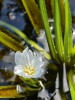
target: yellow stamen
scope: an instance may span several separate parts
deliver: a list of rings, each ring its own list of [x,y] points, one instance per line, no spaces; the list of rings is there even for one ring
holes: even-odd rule
[[[24,68],[24,72],[30,75],[34,74],[35,70],[35,69],[30,66],[28,66]]]

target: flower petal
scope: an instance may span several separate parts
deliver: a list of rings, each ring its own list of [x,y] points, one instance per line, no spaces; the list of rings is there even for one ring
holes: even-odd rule
[[[30,62],[31,62],[33,58],[33,54],[31,50],[29,50],[28,53],[29,54]]]
[[[20,65],[18,65],[14,67],[14,74],[18,74],[22,72],[23,70],[22,66]]]
[[[44,65],[44,62],[42,62],[42,57],[38,57],[37,59],[35,56],[35,60],[34,58],[31,63],[34,67],[35,65],[35,69],[36,68],[40,67]]]
[[[24,60],[25,64],[25,65],[29,65],[30,64],[30,60],[29,56],[27,52],[24,52],[23,55]]]
[[[15,55],[15,61],[16,65],[20,65],[18,64],[23,65],[25,65],[25,63],[26,65],[25,60],[23,55],[24,54],[19,51],[17,51]]]
[[[43,69],[39,69],[34,73],[36,74],[33,74],[34,79],[35,78],[39,78],[40,77],[44,74],[45,70]]]

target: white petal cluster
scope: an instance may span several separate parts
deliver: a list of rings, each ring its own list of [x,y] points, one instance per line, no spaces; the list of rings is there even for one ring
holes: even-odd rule
[[[29,51],[28,46],[23,52],[22,54],[20,51],[17,51],[15,55],[15,60],[16,66],[14,68],[14,74],[27,78],[37,78],[41,77],[44,73],[44,69],[42,68],[44,63],[43,61],[42,63],[42,57],[37,55],[30,50]]]

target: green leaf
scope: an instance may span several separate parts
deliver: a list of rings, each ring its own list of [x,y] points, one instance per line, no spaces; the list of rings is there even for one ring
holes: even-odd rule
[[[33,26],[34,26],[34,28],[37,34],[39,34],[39,30],[44,27],[43,26],[43,25],[41,17],[40,11],[37,4],[36,4],[35,0],[22,0],[24,6],[26,10],[31,21]]]
[[[61,14],[60,12],[61,19],[60,21],[61,23],[61,27],[64,32],[65,26],[65,9],[64,0],[58,0],[60,9]],[[54,11],[54,0],[51,0],[52,10],[53,14],[55,14]]]
[[[36,88],[41,88],[40,81],[35,79],[29,78],[20,77],[20,79],[30,86]]]
[[[57,60],[56,49],[55,51],[54,41],[53,41],[51,33],[50,28],[48,21],[48,17],[46,8],[45,4],[45,0],[39,0],[40,8],[43,21],[46,33],[46,35],[49,47],[51,54],[52,57]]]
[[[20,36],[22,38],[32,46],[37,50],[40,52],[49,60],[51,59],[50,55],[43,50],[45,49],[42,48],[37,44],[33,41],[28,38],[25,34],[16,28],[4,22],[0,21],[0,25],[2,25],[10,29]]]
[[[75,44],[72,50],[72,55],[70,57],[70,64],[69,65],[71,66],[75,64]]]
[[[54,0],[54,21],[55,35],[55,39],[56,47],[59,57],[59,59],[60,57],[62,61],[62,58],[64,50],[62,36],[62,34],[60,20],[61,20],[60,17],[60,13],[59,0],[55,1],[57,0]]]
[[[72,23],[71,12],[70,11],[69,4],[68,0],[65,0],[65,29],[64,42],[64,49],[65,57],[65,61],[68,61],[68,57],[71,55],[72,51],[73,42],[72,39],[72,25],[71,27]]]
[[[0,42],[7,47],[15,51],[21,51],[22,52],[25,47],[23,46],[19,43],[7,35],[1,31],[0,32]]]
[[[72,56],[74,56],[75,54],[75,43],[74,46],[72,50]]]
[[[65,9],[64,0],[58,0],[59,2],[60,11],[61,13],[60,12],[61,20],[61,26],[63,32],[65,28]]]
[[[21,43],[22,40],[20,39],[15,35],[14,35],[7,30],[3,28],[0,26],[0,31],[1,31],[16,41],[20,43]]]
[[[73,80],[73,74],[74,76],[73,71],[74,70],[70,70],[70,72],[68,74],[68,79],[70,90],[71,95],[72,99],[73,100],[75,100],[75,84]]]

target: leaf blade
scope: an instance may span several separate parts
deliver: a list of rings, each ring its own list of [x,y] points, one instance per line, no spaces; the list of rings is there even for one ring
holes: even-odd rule
[[[39,34],[39,30],[44,27],[43,26],[43,25],[41,17],[40,11],[35,1],[36,0],[28,0],[30,1],[26,0],[22,0],[22,2],[26,10],[31,21],[33,26],[34,26],[34,28],[37,34]],[[38,20],[39,20],[39,21],[38,22]]]
[[[21,51],[22,52],[23,51],[25,47],[23,46],[19,43],[10,37],[6,35],[6,34],[1,31],[0,32],[0,41],[2,44],[15,51]]]
[[[61,27],[64,32],[65,26],[65,8],[64,1],[62,0],[58,0],[59,2],[60,11],[61,13],[60,12],[61,20]],[[54,15],[54,0],[51,0],[52,11]]]
[[[57,0],[54,0],[54,22],[55,34],[55,38],[56,48],[60,59],[61,57],[61,60],[63,55],[64,49],[62,36],[61,26],[60,21],[61,21],[60,17],[60,13],[59,0],[55,1]]]
[[[72,22],[71,14],[69,6],[69,4],[68,0],[66,0],[65,3],[65,29],[64,42],[64,51],[65,57],[65,61],[68,61],[68,58],[72,52],[73,41],[72,40],[72,30],[71,26]]]
[[[51,56],[55,59],[57,59],[56,52],[53,39],[52,38],[52,37],[49,25],[48,20],[48,18],[45,4],[45,0],[39,0],[40,8],[43,21],[46,33],[46,35],[49,47],[51,54]]]

